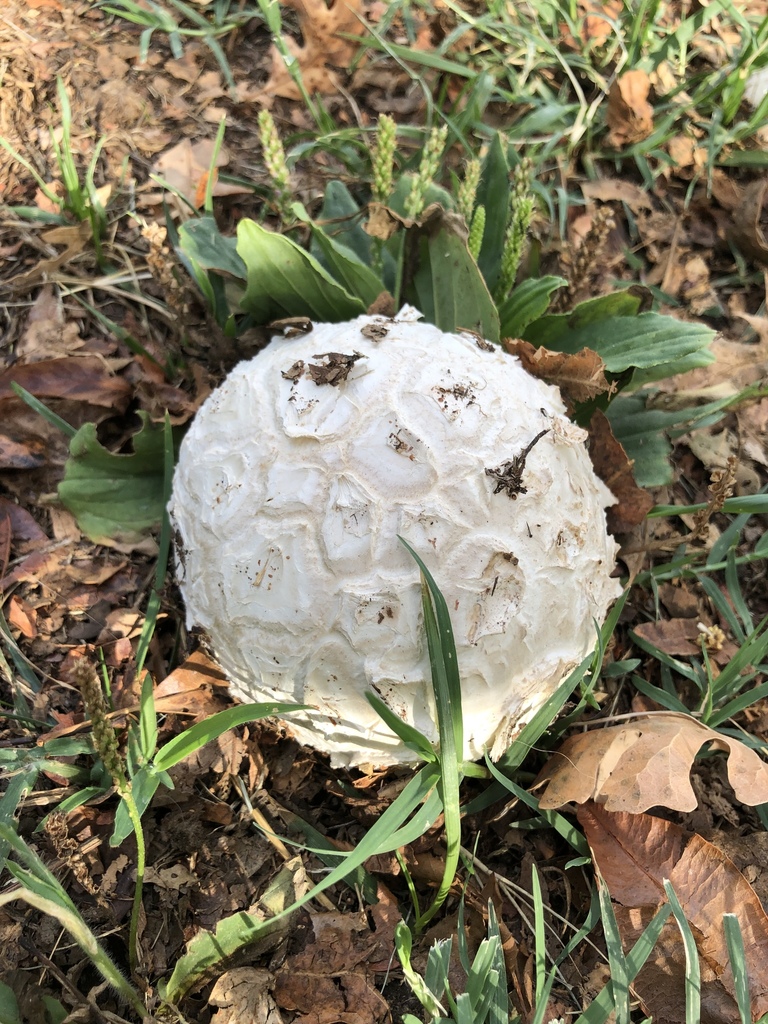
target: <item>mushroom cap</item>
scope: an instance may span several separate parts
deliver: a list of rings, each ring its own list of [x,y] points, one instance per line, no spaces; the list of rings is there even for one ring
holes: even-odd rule
[[[333,765],[409,763],[416,758],[384,724],[364,696],[374,690],[397,715],[436,741],[437,729],[422,611],[419,569],[397,537],[403,536],[424,560],[446,599],[453,625],[461,680],[466,758],[501,755],[516,734],[596,644],[596,627],[622,589],[612,576],[617,546],[607,532],[604,509],[615,500],[594,472],[584,444],[586,433],[569,420],[559,390],[527,374],[517,359],[469,334],[445,334],[406,308],[395,320],[366,316],[342,324],[317,324],[301,338],[276,338],[256,357],[237,366],[203,404],[181,446],[169,511],[177,532],[177,571],[190,625],[206,630],[235,697],[245,701],[298,701],[317,709],[291,715],[284,724],[299,741],[330,754]],[[523,450],[546,430],[521,461]]]

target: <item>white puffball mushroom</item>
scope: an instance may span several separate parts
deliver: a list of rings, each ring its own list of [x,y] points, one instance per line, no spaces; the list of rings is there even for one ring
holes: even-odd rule
[[[374,690],[397,715],[437,741],[428,651],[423,626],[419,569],[397,537],[406,538],[427,565],[446,599],[454,630],[462,690],[466,758],[498,757],[573,668],[596,646],[596,630],[622,588],[612,576],[617,546],[607,532],[604,509],[615,500],[594,472],[584,445],[586,433],[567,418],[559,390],[526,373],[517,359],[469,334],[445,334],[407,308],[394,320],[364,315],[348,323],[318,325],[301,337],[275,339],[254,358],[237,366],[203,404],[181,446],[169,511],[177,533],[178,574],[189,624],[207,632],[234,696],[243,701],[297,701],[317,709],[288,716],[284,725],[299,741],[330,754],[333,765],[410,763],[416,759],[369,706],[364,693]]]

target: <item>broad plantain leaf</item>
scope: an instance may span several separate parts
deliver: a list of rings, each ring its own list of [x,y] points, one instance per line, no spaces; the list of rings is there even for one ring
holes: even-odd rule
[[[681,321],[655,313],[614,315],[594,321],[587,317],[577,315],[580,311],[578,307],[572,314],[545,316],[530,324],[523,333],[523,339],[556,351],[574,353],[585,347],[591,348],[602,357],[609,372],[618,373],[633,367],[648,368],[661,366],[687,359],[696,352],[698,360],[714,338],[714,331],[699,324]]]
[[[672,447],[667,435],[677,436],[704,424],[710,425],[723,415],[731,402],[730,398],[716,400],[707,404],[671,411],[647,407],[647,394],[640,393],[632,395],[619,395],[605,410],[615,436],[623,446],[629,458],[634,460],[633,471],[637,484],[642,487],[662,486],[672,481],[673,475],[669,460]]]
[[[477,263],[489,289],[493,292],[498,280],[506,230],[510,196],[509,171],[505,149],[500,134],[496,133],[483,163],[481,178],[476,197],[476,204],[484,206],[486,211],[486,220],[482,244]]]
[[[261,324],[283,317],[305,315],[317,321],[330,322],[343,322],[365,313],[366,306],[360,299],[350,294],[334,280],[310,254],[286,237],[267,230],[252,220],[244,219],[239,223],[237,250],[247,269],[247,289],[240,303],[243,309],[252,314],[256,323]]]
[[[520,283],[499,307],[500,327],[500,336],[504,338],[519,338],[527,326],[544,315],[555,291],[568,284],[565,279],[557,276],[546,276],[539,278],[530,278]]]
[[[395,188],[386,204],[391,209],[402,217],[405,217],[405,204],[410,192],[412,183],[416,175],[407,172],[399,178]],[[423,198],[423,208],[425,209],[433,203],[438,203],[446,210],[455,211],[455,201],[453,197],[447,190],[433,182],[428,185]]]
[[[204,216],[187,221],[179,227],[179,244],[186,255],[204,269],[223,272],[240,279],[246,279],[246,265],[237,253],[237,243],[235,238],[224,236],[219,230],[213,216]]]
[[[70,442],[70,456],[65,466],[65,475],[58,489],[60,500],[74,515],[82,531],[94,542],[113,540],[134,544],[161,521],[163,510],[164,455],[164,433],[162,427],[152,426],[146,413],[140,412],[143,423],[141,430],[133,437],[134,454],[112,454],[98,442],[95,424],[86,422],[77,432]]]
[[[463,219],[436,207],[424,224],[407,229],[405,266],[416,266],[413,276],[404,282],[404,294],[423,314],[425,319],[447,332],[465,329],[476,331],[484,338],[494,342],[499,341],[499,320],[497,310],[477,265],[468,251],[463,230]]]
[[[322,254],[323,263],[337,281],[351,294],[359,298],[367,309],[385,289],[384,284],[371,269],[359,260],[355,252],[328,235],[317,224],[311,224],[312,240]]]
[[[327,185],[322,208],[317,216],[317,221],[327,235],[340,244],[352,250],[360,261],[369,267],[371,262],[371,238],[363,229],[360,214],[360,208],[345,184],[337,180],[332,180]]]

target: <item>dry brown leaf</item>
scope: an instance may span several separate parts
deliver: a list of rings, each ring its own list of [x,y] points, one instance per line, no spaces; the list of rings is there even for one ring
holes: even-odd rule
[[[373,202],[369,204],[369,218],[363,225],[366,233],[372,237],[385,241],[394,235],[400,228],[409,226],[412,222],[394,212],[382,203]]]
[[[666,897],[662,881],[669,878],[692,929],[700,955],[702,1019],[715,1024],[731,1024],[740,1019],[734,997],[734,984],[722,923],[724,913],[736,914],[743,935],[753,1020],[768,1011],[768,918],[756,894],[734,863],[714,845],[668,821],[647,815],[609,813],[604,807],[592,804],[579,809],[578,816],[593,853],[594,860],[612,896],[621,906],[614,907],[625,947],[628,951]],[[645,1013],[670,1024],[685,1024],[686,959],[680,932],[674,921],[668,921],[651,957],[632,985],[642,1001]]]
[[[361,9],[361,0],[330,0],[330,6],[323,0],[283,0],[283,5],[296,11],[304,44],[300,47],[291,37],[283,37],[286,46],[300,67],[304,86],[309,94],[332,94],[338,91],[337,79],[331,68],[347,69],[357,53],[358,43],[342,38],[342,34],[360,36],[365,32],[365,27],[359,16]],[[298,101],[302,97],[277,48],[273,45],[271,50],[272,62],[271,74],[262,91],[265,98],[277,96]]]
[[[63,301],[51,284],[46,284],[40,291],[28,314],[25,327],[16,349],[17,362],[28,362],[68,355],[83,346],[84,342],[80,337],[78,324],[74,321],[67,321],[64,314]]]
[[[641,623],[634,627],[634,632],[642,638],[665,653],[674,656],[691,656],[701,654],[701,643],[702,633],[695,618],[688,617],[645,623]]]
[[[637,485],[632,470],[633,465],[620,442],[615,438],[609,421],[602,411],[595,409],[590,422],[590,455],[595,471],[618,500],[606,510],[608,530],[615,535],[628,533],[642,522],[654,503],[650,493]]]
[[[658,712],[632,719],[629,723],[570,736],[537,776],[536,785],[547,784],[539,803],[543,809],[556,809],[569,802],[582,803],[593,800],[611,811],[624,811],[637,814],[657,805],[688,813],[697,807],[697,800],[690,782],[690,771],[694,760],[703,745],[709,742],[714,749],[728,752],[728,778],[737,800],[752,807],[768,801],[768,767],[754,751],[737,740],[718,733],[689,716],[673,712]]]
[[[641,141],[649,136],[653,131],[653,106],[647,101],[650,90],[650,81],[647,73],[641,70],[632,70],[624,73],[612,84],[609,93],[606,115],[606,119],[609,129],[608,141],[610,145],[618,148]]]
[[[590,43],[595,46],[603,46],[616,31],[615,25],[622,10],[621,0],[578,0],[577,6],[581,21],[579,28],[580,45],[576,42],[566,23],[560,23],[561,40],[564,45],[581,50],[584,44]]]
[[[164,179],[171,187],[181,193],[189,202],[198,207],[202,206],[205,190],[204,184],[200,193],[201,183],[207,181],[215,144],[213,140],[202,139],[194,144],[186,138],[171,149],[162,154],[155,162],[154,172]],[[236,195],[250,192],[247,188],[233,184],[222,182],[216,178],[212,190],[214,196]],[[225,167],[229,162],[229,154],[223,146],[216,157],[215,168]],[[162,201],[162,194],[159,194],[158,203]],[[145,197],[145,201],[149,201],[153,197]]]
[[[601,202],[618,201],[625,202],[633,212],[643,209],[653,209],[653,200],[645,188],[624,179],[602,178],[597,180],[583,182],[580,186],[583,194],[587,200],[596,200]]]
[[[0,432],[0,470],[13,469],[32,469],[45,465],[45,445],[40,441],[32,440],[25,442],[16,440]]]
[[[33,639],[38,635],[37,622],[37,611],[26,601],[17,595],[12,595],[6,607],[6,617],[9,625],[17,630],[27,639]]]
[[[276,972],[274,992],[276,1002],[283,1009],[300,1012],[300,1024],[381,1024],[390,1017],[387,1005],[372,983],[365,965],[372,959],[378,959],[380,940],[364,915],[332,912],[311,914],[314,941],[288,957],[283,967]]]
[[[251,967],[241,967],[227,971],[219,977],[209,997],[209,1005],[219,1008],[212,1018],[212,1024],[282,1024],[282,1017],[270,992],[275,977],[268,971]]]
[[[38,262],[33,268],[6,281],[5,286],[18,292],[32,287],[52,274],[80,253],[91,239],[92,229],[90,222],[86,220],[74,225],[66,225],[53,228],[42,236],[43,241],[50,245],[64,245],[64,251],[58,255]]]
[[[213,688],[229,685],[224,673],[212,659],[201,650],[197,650],[184,663],[175,669],[160,683],[155,687],[155,703],[158,710],[164,713],[187,713],[197,715],[209,715],[220,709],[220,700]]]
[[[24,365],[14,365],[0,373],[0,400],[16,397],[10,384],[17,383],[36,396],[75,400],[114,409],[123,413],[129,402],[132,390],[130,384],[121,378],[109,373],[104,360],[95,356],[74,357],[42,360]]]
[[[0,505],[0,577],[4,576],[10,559],[11,545],[13,533],[13,527],[10,515]]]
[[[742,202],[734,211],[733,224],[728,234],[731,242],[744,254],[763,264],[768,264],[768,176],[751,183],[746,189]]]
[[[518,339],[505,339],[502,344],[509,353],[518,357],[526,370],[533,375],[549,383],[557,385],[567,398],[575,402],[588,401],[611,389],[611,385],[605,377],[605,364],[601,357],[591,349],[585,348],[576,353],[571,354],[552,351],[542,346],[537,347],[526,341]]]
[[[0,494],[0,520],[7,516],[13,530],[13,541],[14,545],[19,543],[26,544],[25,551],[48,540],[45,530],[39,525],[31,513],[21,506]],[[2,552],[2,544],[0,544],[0,552]]]

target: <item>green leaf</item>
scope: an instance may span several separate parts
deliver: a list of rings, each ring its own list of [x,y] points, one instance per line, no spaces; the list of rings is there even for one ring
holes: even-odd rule
[[[399,737],[405,746],[412,750],[424,761],[434,762],[438,759],[434,749],[428,738],[416,728],[403,720],[376,694],[372,692],[366,692],[365,696],[369,703],[395,735]]]
[[[371,269],[359,260],[355,252],[326,234],[318,225],[311,224],[312,238],[324,258],[324,264],[337,281],[351,294],[359,298],[368,309],[385,289],[383,283]]]
[[[93,541],[98,543],[107,540],[136,543],[161,521],[163,510],[164,449],[163,428],[152,426],[146,413],[140,412],[143,423],[141,430],[132,438],[134,454],[113,454],[103,447],[97,439],[96,426],[91,422],[82,426],[70,443],[70,457],[66,462],[64,478],[58,488],[60,500],[75,517],[81,530]]]
[[[670,317],[649,312],[634,316],[620,315],[594,321],[581,322],[574,312],[568,315],[546,316],[529,325],[523,335],[525,340],[560,352],[575,353],[586,347],[593,349],[602,357],[609,372],[618,373],[633,367],[649,368],[681,360],[707,347],[715,336],[713,331],[699,324],[680,321]]]
[[[331,180],[326,187],[323,204],[317,219],[325,234],[347,248],[352,250],[360,261],[369,267],[371,262],[371,238],[363,228],[360,218],[360,208],[343,181]]]
[[[628,457],[634,462],[633,473],[637,484],[642,487],[662,486],[672,481],[673,473],[669,460],[673,447],[664,431],[668,423],[665,412],[646,409],[645,400],[639,397],[622,395],[616,398],[606,410],[613,432],[624,448]]]
[[[468,329],[493,342],[499,341],[499,317],[494,303],[477,265],[469,253],[457,216],[437,208],[428,220],[407,230],[405,267],[416,267],[411,279],[404,281],[404,293],[408,300],[422,312],[426,320],[446,332]]]
[[[22,1020],[15,995],[12,989],[5,982],[0,982],[0,1020],[5,1024],[22,1024]]]
[[[505,149],[501,136],[498,132],[494,137],[483,163],[481,178],[476,197],[476,204],[484,206],[486,211],[486,220],[482,246],[478,259],[478,265],[488,287],[492,292],[498,280],[508,218],[510,197],[509,170]]]
[[[405,173],[398,178],[395,188],[386,204],[389,208],[402,217],[406,217],[405,205],[410,192],[412,183],[416,175],[412,173]],[[437,203],[446,210],[455,211],[455,201],[453,197],[447,190],[432,182],[428,186],[424,194],[424,209],[433,204]]]
[[[350,294],[333,279],[309,253],[284,236],[268,231],[252,220],[243,219],[238,226],[237,251],[247,267],[247,289],[241,301],[242,309],[253,314],[256,323],[261,324],[284,317],[304,315],[321,322],[343,322],[365,313],[366,307],[360,299]]]
[[[237,242],[235,238],[224,236],[219,230],[214,217],[206,215],[187,221],[179,227],[179,245],[183,252],[201,268],[227,273],[234,277],[245,280],[246,276],[246,265],[237,253]]]
[[[684,431],[680,428],[691,429],[706,422],[712,424],[711,416],[723,416],[729,405],[729,399],[721,399],[700,406],[671,411],[647,408],[646,404],[647,394],[620,395],[607,407],[606,414],[616,437],[624,447],[629,458],[634,460],[633,472],[637,483],[643,487],[661,486],[672,481],[673,475],[669,460],[672,448],[665,431],[675,429],[676,434]]]
[[[304,710],[309,706],[292,703],[251,703],[233,707],[209,717],[176,736],[160,749],[154,759],[154,768],[159,771],[163,771],[173,766],[197,749],[231,729],[248,722],[271,716],[278,716],[295,711]]]
[[[140,817],[144,814],[161,782],[171,783],[169,778],[164,779],[160,773],[155,774],[149,768],[143,767],[131,779],[132,795]],[[109,842],[111,847],[118,848],[126,838],[133,833],[134,827],[129,812],[128,805],[125,800],[121,800],[116,810],[113,829]],[[172,782],[167,788],[173,788]]]
[[[710,365],[714,360],[714,354],[707,348],[700,348],[677,360],[667,363],[661,363],[652,367],[636,370],[632,376],[630,387],[635,390],[657,381],[665,380],[673,376],[684,373]]]
[[[186,953],[177,960],[172,974],[167,983],[160,986],[161,996],[171,1002],[177,1002],[212,964],[221,961],[225,949],[231,953],[265,935],[287,916],[329,887],[344,879],[355,868],[374,855],[391,851],[414,840],[425,832],[436,819],[441,809],[435,788],[439,776],[434,766],[426,766],[410,779],[393,803],[384,811],[356,846],[337,867],[320,877],[316,885],[284,910],[275,909],[274,916],[266,921],[246,912],[241,912],[221,921],[214,934],[202,932],[188,944]]]
[[[505,338],[518,338],[529,324],[543,316],[549,306],[552,296],[558,289],[567,285],[567,281],[563,278],[555,276],[545,276],[540,278],[529,278],[516,287],[499,308],[500,326],[500,337]]]

